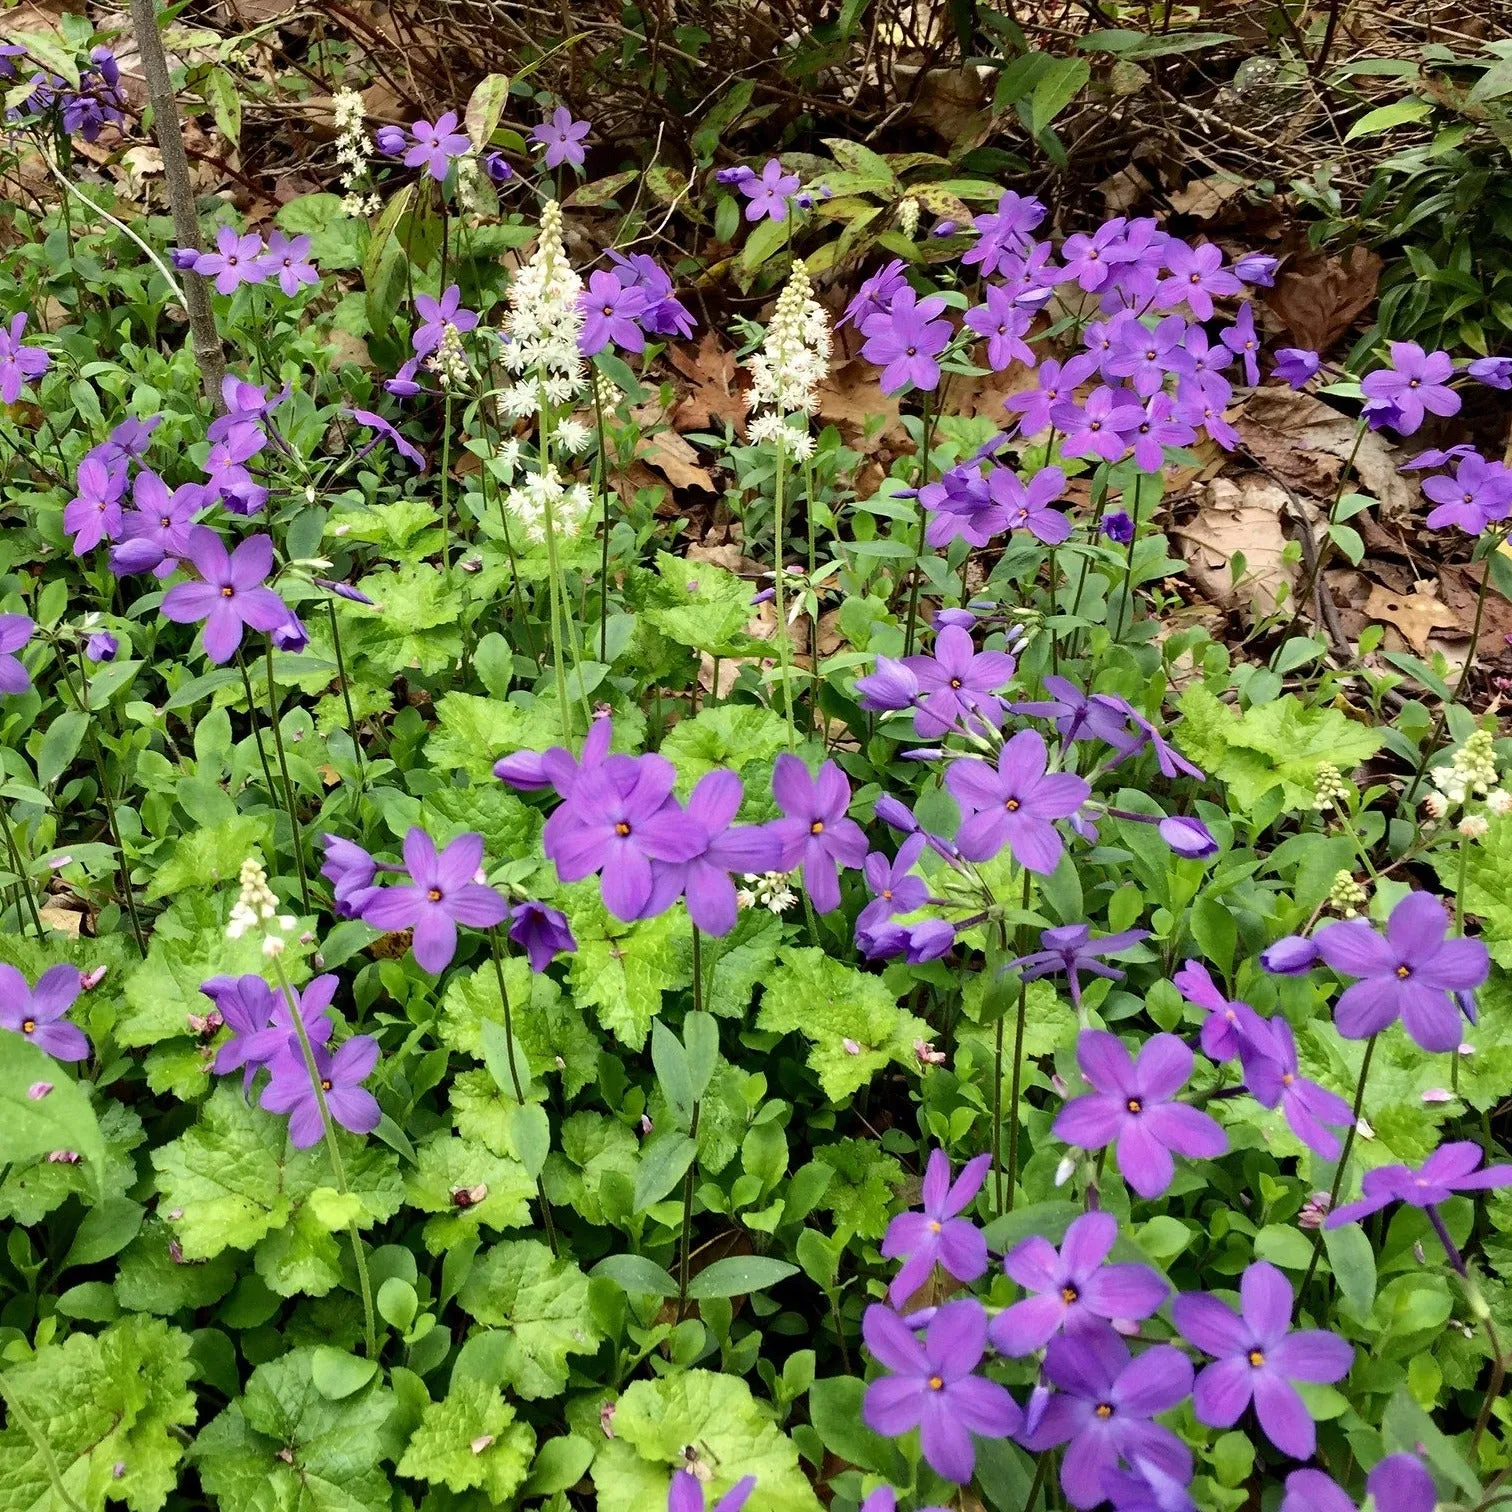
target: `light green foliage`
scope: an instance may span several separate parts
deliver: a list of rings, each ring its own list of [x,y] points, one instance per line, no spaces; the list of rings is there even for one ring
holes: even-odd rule
[[[435,1215],[425,1225],[426,1246],[433,1254],[442,1253],[466,1235],[476,1234],[480,1226],[496,1229],[527,1227],[531,1222],[527,1199],[534,1195],[534,1183],[518,1161],[492,1152],[487,1146],[454,1136],[438,1135],[418,1147],[418,1165],[405,1173],[405,1197],[411,1206]]]
[[[543,1177],[549,1201],[570,1206],[588,1222],[597,1224],[607,1221],[598,1193],[606,1173],[614,1172],[633,1187],[638,1165],[639,1142],[628,1127],[614,1119],[585,1110],[564,1120],[559,1135],[560,1150],[554,1150],[548,1158]]]
[[[886,1231],[890,1208],[904,1180],[901,1164],[871,1140],[843,1139],[816,1148],[814,1158],[835,1172],[816,1206],[833,1214],[836,1231],[849,1231],[864,1239],[879,1240]]]
[[[426,1406],[420,1427],[415,1431],[397,1467],[398,1474],[447,1486],[453,1493],[479,1488],[495,1506],[506,1501],[524,1481],[535,1447],[535,1432],[526,1424],[515,1421],[515,1414],[498,1390],[471,1378],[455,1381],[446,1399]]]
[[[687,927],[674,913],[637,923],[623,923],[608,913],[596,896],[596,889],[580,888],[570,895],[565,907],[579,947],[571,959],[569,979],[575,1002],[596,1014],[598,1024],[629,1049],[638,1051],[645,1043],[665,992],[690,984],[690,967],[677,938]]]

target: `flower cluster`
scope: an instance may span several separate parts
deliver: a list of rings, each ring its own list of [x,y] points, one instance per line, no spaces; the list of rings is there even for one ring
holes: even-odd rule
[[[750,397],[752,412],[771,410],[774,424],[786,435],[796,434],[785,424],[788,414],[812,415],[818,408],[817,389],[828,373],[831,344],[828,315],[813,297],[807,271],[801,259],[795,261],[788,280],[779,296],[761,348],[749,360],[752,382]],[[752,439],[760,439],[753,421]]]
[[[238,233],[233,226],[223,224],[217,231],[215,249],[205,252],[184,248],[174,250],[174,264],[213,282],[218,293],[230,295],[244,285],[260,285],[275,281],[285,296],[292,298],[304,287],[317,285],[321,279],[310,257],[311,238],[307,235],[288,236],[275,229],[265,243],[257,233]]]
[[[24,311],[11,316],[8,326],[0,324],[0,403],[7,405],[15,404],[21,397],[27,385],[47,372],[51,364],[50,354],[40,347],[24,345],[23,338],[29,317]]]
[[[125,100],[121,89],[119,64],[111,48],[102,44],[91,49],[88,64],[80,69],[77,88],[61,76],[41,69],[28,80],[30,92],[13,116],[28,115],[56,121],[67,135],[78,134],[87,142],[95,143],[106,125],[122,126],[125,119]],[[18,79],[17,63],[26,56],[26,48],[13,44],[0,49],[0,81]]]

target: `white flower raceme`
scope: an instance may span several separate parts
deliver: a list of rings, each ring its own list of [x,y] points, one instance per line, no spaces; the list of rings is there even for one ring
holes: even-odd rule
[[[788,423],[784,416],[776,412],[770,412],[753,418],[748,428],[748,434],[751,441],[757,444],[773,444],[779,441],[783,443],[787,454],[792,460],[804,461],[813,455],[815,444],[811,433],[805,429],[799,429]]]
[[[803,260],[795,260],[790,277],[779,297],[761,351],[752,355],[748,364],[753,378],[751,401],[752,410],[772,409],[782,415],[798,412],[813,414],[818,408],[817,386],[828,375],[831,341],[828,315],[812,296],[810,281]]]
[[[375,214],[382,204],[376,193],[362,191],[367,179],[368,141],[365,130],[365,110],[361,97],[356,91],[345,89],[337,92],[332,98],[333,123],[337,132],[336,155],[341,169],[340,182],[347,192],[342,201],[342,210],[349,216],[354,217]]]
[[[552,437],[552,444],[568,455],[575,455],[586,450],[592,439],[592,431],[585,425],[572,419],[563,419],[555,426]]]
[[[520,381],[519,387],[532,390],[532,411],[540,398],[535,386],[543,387],[550,402],[560,407],[584,392],[587,379],[586,367],[578,345],[583,316],[578,305],[583,283],[570,265],[563,245],[561,208],[556,201],[547,201],[542,211],[536,250],[516,275],[509,291],[510,310],[503,323],[507,338],[503,353],[504,366]],[[504,397],[505,412],[518,412],[508,393]]]
[[[917,232],[921,209],[920,201],[910,196],[900,201],[897,207],[898,225],[904,236],[912,240]]]
[[[592,506],[591,496],[586,486],[580,483],[565,485],[554,467],[542,473],[533,473],[505,496],[505,506],[520,523],[528,539],[539,542],[546,540],[549,519],[559,539],[579,534]]]
[[[260,929],[278,914],[278,901],[268,884],[266,872],[260,860],[250,856],[241,865],[238,876],[239,895],[230,912],[226,933],[228,938],[239,939],[250,930]]]
[[[1455,753],[1451,763],[1447,768],[1439,768],[1433,774],[1433,781],[1451,803],[1463,803],[1472,794],[1489,794],[1498,781],[1492,734],[1484,730],[1475,730]]]
[[[1486,807],[1488,812],[1495,816],[1503,816],[1512,810],[1512,793],[1502,788],[1497,788],[1489,793],[1486,798]]]
[[[1485,836],[1489,829],[1489,821],[1484,814],[1467,815],[1460,820],[1458,831],[1461,836],[1471,839],[1479,839]]]
[[[433,372],[444,389],[460,387],[466,383],[470,374],[470,369],[463,345],[462,337],[456,326],[448,322],[444,325],[440,344],[425,365]]]
[[[1315,789],[1313,805],[1319,811],[1326,810],[1335,803],[1347,798],[1349,790],[1336,766],[1329,762],[1323,761],[1318,764],[1315,774]]]

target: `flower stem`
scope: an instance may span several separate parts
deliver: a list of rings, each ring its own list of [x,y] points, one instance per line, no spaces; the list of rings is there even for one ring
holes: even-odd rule
[[[1124,597],[1119,607],[1118,626],[1114,634],[1114,640],[1120,639],[1124,632],[1126,621],[1132,617],[1132,581],[1139,520],[1141,497],[1142,473],[1136,472],[1133,493],[1131,525],[1131,533],[1127,549]]]
[[[1013,1209],[1018,1166],[1021,1084],[1024,1039],[1026,1030],[1027,982],[1021,974],[1018,995],[1010,1098],[1011,1110],[1006,1198],[1005,1203],[1000,1189],[999,1211],[1009,1211]],[[1021,908],[1027,912],[1030,899],[1030,874],[1026,868],[1023,874]],[[1028,949],[1021,926],[1018,953],[1023,954]],[[1001,1068],[999,1063],[998,1074],[999,1096],[1001,1087]],[[999,1033],[998,1042],[1000,1051],[1002,1037]],[[1004,946],[1006,950],[1006,931],[1004,927]]]
[[[913,653],[920,589],[920,563],[925,552],[928,514],[922,500],[922,492],[928,482],[933,435],[933,422],[930,403],[931,391],[925,389],[922,399],[922,443],[916,502],[919,531],[911,578],[910,597],[905,629],[905,656]]]
[[[519,1106],[523,1107],[526,1101],[516,1060],[511,1005],[503,968],[504,948],[496,925],[489,927],[491,954],[501,1001],[506,1042],[506,1057],[513,1089]],[[538,1198],[543,1216],[543,1225],[553,1257],[559,1253],[554,1225],[542,1178],[538,1174],[535,1178]]]
[[[35,1450],[54,1493],[60,1502],[71,1512],[85,1512],[81,1505],[68,1489],[45,1433],[18,1401],[11,1380],[4,1371],[0,1369],[0,1399],[4,1400],[10,1414],[22,1428]]]
[[[21,854],[16,842],[5,805],[0,802],[0,830],[2,830],[12,869],[16,873],[19,889],[24,896],[39,940],[46,938],[46,931],[41,920],[29,879],[24,869]]]
[[[351,699],[341,643],[334,598],[327,598],[327,605],[342,697],[347,719],[349,735],[353,745],[356,768],[358,799],[362,796],[365,783],[365,767],[359,740],[357,724]]]
[[[789,751],[797,744],[793,715],[790,679],[791,648],[789,643],[785,593],[785,573],[783,548],[785,503],[786,444],[779,440],[777,447],[777,461],[774,485],[774,580],[775,587],[776,633],[781,671],[782,693]]]
[[[599,661],[607,664],[607,633],[611,521],[608,482],[608,465],[605,424],[599,385],[596,372],[591,380],[597,444],[597,479],[601,498],[603,529],[601,548]]]
[[[695,1144],[695,1154],[685,1173],[682,1196],[683,1202],[678,1279],[679,1291],[675,1322],[680,1323],[685,1316],[691,1264],[691,1227],[694,1172],[697,1164],[696,1145],[701,1107],[701,1101],[694,1101],[688,1136]]]
[[[443,428],[441,474],[442,552],[442,569],[444,573],[449,571],[450,563],[451,523],[449,489],[449,464],[452,421],[452,393],[448,385],[443,400]]]
[[[1367,1042],[1358,1079],[1353,1105],[1353,1115],[1336,1168],[1329,1195],[1328,1212],[1332,1211],[1336,1204],[1357,1131],[1369,1072],[1378,1036],[1373,1034]],[[1323,1244],[1324,1227],[1320,1224],[1316,1234],[1308,1267],[1298,1292],[1299,1298],[1304,1296],[1316,1270]]]
[[[1035,1473],[1024,1506],[1024,1512],[1033,1512],[1047,1473],[1050,1462],[1050,1455],[1042,1452],[1037,1458]]]
[[[276,804],[278,793],[267,758],[257,714],[257,707],[252,688],[249,673],[240,649],[236,653],[237,663],[241,673],[248,706],[249,720],[263,771],[270,802]]]
[[[295,863],[300,888],[302,907],[307,915],[312,909],[302,849],[302,837],[296,810],[294,793],[283,742],[279,717],[277,688],[274,675],[272,639],[266,641],[266,672],[272,729],[290,826]]]
[[[279,956],[274,954],[271,958],[288,1009],[319,1109],[327,1152],[337,1190],[343,1195],[350,1195],[334,1123],[331,1117],[322,1082],[299,1002],[285,973]],[[357,1221],[354,1217],[348,1226],[364,1310],[367,1356],[376,1362],[379,1354],[372,1294],[364,1247]]]

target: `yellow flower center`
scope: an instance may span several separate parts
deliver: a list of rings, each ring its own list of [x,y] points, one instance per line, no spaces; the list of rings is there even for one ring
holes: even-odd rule
[[[1127,1111],[1132,1114],[1138,1114],[1142,1112],[1142,1103],[1140,1099],[1136,1098],[1129,1098],[1126,1103]]]

